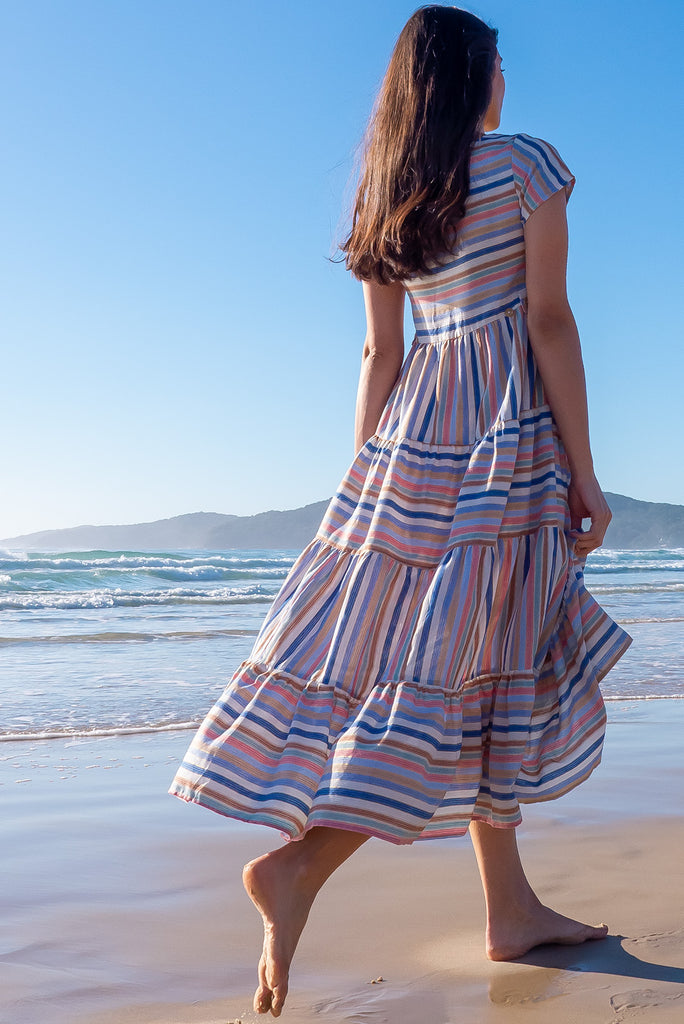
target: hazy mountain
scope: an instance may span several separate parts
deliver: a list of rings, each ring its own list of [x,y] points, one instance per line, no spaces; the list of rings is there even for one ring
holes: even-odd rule
[[[684,506],[666,503],[657,503],[638,500],[623,495],[606,492],[606,497],[613,514],[613,518],[607,532],[604,547],[631,549],[675,548],[684,547]]]
[[[0,541],[3,546],[34,550],[118,550],[206,549],[210,550],[263,548],[301,550],[314,535],[329,501],[323,500],[297,509],[265,512],[250,516],[241,516],[199,512],[143,524],[112,526],[85,526],[34,533]],[[640,501],[618,494],[606,493],[614,516],[606,537],[606,547],[634,549],[668,547],[684,547],[684,506]]]
[[[325,500],[295,510],[263,512],[252,516],[242,516],[197,512],[143,524],[103,526],[83,526],[39,532],[2,540],[0,544],[7,547],[19,547],[29,550],[117,550],[205,549],[210,550],[264,548],[302,549],[314,535],[329,501]]]

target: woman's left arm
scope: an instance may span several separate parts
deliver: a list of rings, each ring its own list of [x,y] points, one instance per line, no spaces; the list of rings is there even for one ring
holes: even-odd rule
[[[357,453],[376,430],[382,413],[400,371],[404,354],[404,338],[403,323],[405,292],[403,285],[398,282],[386,286],[374,281],[363,281],[363,288],[367,325],[357,397],[355,423],[355,449]]]
[[[528,218],[525,225],[526,271],[529,340],[543,381],[545,393],[569,460],[571,479],[568,496],[572,530],[577,531],[575,553],[582,558],[601,545],[611,518],[610,510],[594,472],[590,443],[585,376],[578,332],[566,293],[567,230],[566,198],[562,191],[545,200]],[[591,529],[580,533],[583,518],[591,518]]]

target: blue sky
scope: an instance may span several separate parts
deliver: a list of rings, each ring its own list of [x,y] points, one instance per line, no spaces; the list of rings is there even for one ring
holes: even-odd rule
[[[0,290],[3,371],[0,536],[78,524],[138,522],[199,510],[244,514],[293,507],[331,496],[353,455],[353,413],[364,326],[361,286],[331,257],[344,229],[355,151],[396,35],[417,4],[393,0],[332,2],[201,0],[25,0],[0,4],[0,91],[2,231]],[[647,500],[684,503],[681,412],[684,363],[680,314],[682,226],[681,46],[684,6],[677,1],[493,0],[469,8],[497,26],[508,86],[500,131],[538,135],[556,146],[579,179],[569,206],[571,241],[569,288],[585,351],[595,460],[602,487]]]

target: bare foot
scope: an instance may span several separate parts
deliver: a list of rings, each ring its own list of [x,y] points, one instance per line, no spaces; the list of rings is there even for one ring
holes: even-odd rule
[[[516,959],[524,955],[536,946],[546,944],[574,945],[589,941],[605,938],[608,933],[608,925],[591,926],[561,915],[538,902],[527,910],[523,910],[505,922],[489,923],[487,929],[487,956],[492,961],[504,961]]]
[[[274,1017],[280,1016],[287,995],[289,967],[318,888],[307,881],[306,873],[298,863],[302,858],[298,856],[300,843],[292,843],[248,863],[243,870],[243,883],[248,894],[262,917],[264,928],[264,944],[258,970],[259,984],[254,997],[254,1010],[258,1013],[266,1013],[270,1010]]]

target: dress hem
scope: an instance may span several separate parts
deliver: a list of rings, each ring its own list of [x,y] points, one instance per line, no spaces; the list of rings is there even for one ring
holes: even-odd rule
[[[323,827],[352,832],[399,846],[409,846],[417,842],[421,842],[463,838],[467,834],[471,821],[482,822],[498,830],[512,830],[519,827],[522,822],[522,816],[505,823],[492,821],[485,815],[473,814],[467,824],[426,835],[422,834],[403,839],[393,835],[339,820],[334,817],[324,818],[306,825],[300,832],[288,831],[284,826],[273,821],[259,820],[257,816],[246,813],[231,812],[216,806],[212,802],[205,799],[201,793],[194,791],[192,796],[182,791],[190,788],[182,786],[170,786],[168,794],[187,803],[203,807],[225,818],[246,824],[266,827],[278,832],[286,842],[299,842],[314,828]]]

